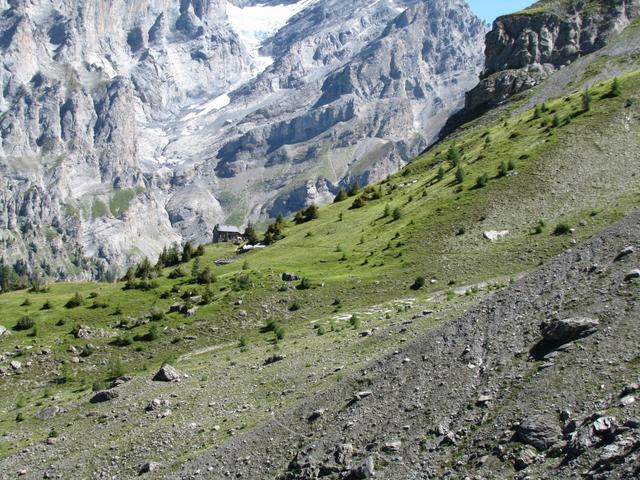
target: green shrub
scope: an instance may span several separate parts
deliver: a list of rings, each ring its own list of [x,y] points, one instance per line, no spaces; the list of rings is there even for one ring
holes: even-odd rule
[[[181,278],[185,276],[185,273],[182,267],[177,267],[169,273],[168,278],[171,279],[176,279]]]
[[[402,216],[402,213],[399,207],[395,207],[392,213],[392,217],[394,221],[395,221],[399,220]]]
[[[347,192],[343,189],[341,188],[338,192],[334,199],[334,203],[338,203],[343,201],[347,199],[349,197],[348,196]]]
[[[133,341],[129,336],[121,335],[117,337],[111,342],[112,345],[120,347],[125,347],[131,345],[132,345]]]
[[[360,328],[361,324],[361,321],[359,317],[355,314],[353,314],[350,319],[350,325],[355,329],[356,329]]]
[[[486,186],[489,180],[489,176],[485,173],[477,177],[476,182],[476,187],[478,188],[482,188]]]
[[[411,287],[414,290],[418,290],[424,287],[424,286],[426,282],[424,277],[420,276],[418,276],[414,281],[414,282]]]
[[[32,317],[28,316],[23,316],[23,317],[19,319],[14,328],[17,331],[21,331],[28,330],[35,327],[35,321]]]
[[[159,333],[157,328],[154,324],[149,330],[148,332],[142,335],[138,335],[134,337],[134,340],[148,342],[157,340],[159,336]]]
[[[282,325],[278,324],[277,324],[274,329],[274,333],[277,341],[280,341],[284,339],[286,334],[286,330],[285,329]]]
[[[358,209],[364,207],[366,204],[366,202],[362,196],[358,196],[360,197],[355,198],[350,208],[353,209]]]
[[[53,306],[49,300],[46,300],[42,307],[40,308],[43,310],[50,310],[54,307]]]
[[[84,303],[84,299],[80,293],[76,292],[73,297],[69,300],[66,302],[65,307],[69,309],[76,308],[80,306]]]
[[[153,307],[149,313],[149,317],[151,321],[160,321],[164,319],[165,315],[165,313],[160,309],[156,307]]]
[[[203,285],[208,285],[214,282],[215,278],[210,267],[208,266],[202,270],[198,273],[197,278],[197,283]],[[243,264],[243,270],[246,270],[248,267],[248,263],[246,269]]]
[[[499,177],[503,177],[507,175],[509,169],[508,168],[508,164],[506,161],[502,161],[499,166],[497,176]]]
[[[556,113],[553,117],[552,122],[552,126],[555,128],[559,127],[561,124],[561,120],[558,114]]]
[[[593,97],[589,89],[588,88],[583,91],[582,96],[582,109],[584,112],[588,112],[591,110]]]
[[[445,169],[443,165],[440,165],[437,172],[436,177],[437,181],[439,181],[443,180],[444,177],[446,172],[445,173]]]
[[[456,167],[459,165],[461,158],[461,154],[460,150],[458,146],[454,144],[454,145],[450,146],[447,153],[447,160],[451,163],[452,167]]]
[[[297,311],[301,309],[301,307],[298,301],[295,301],[290,305],[289,310],[290,311]]]
[[[622,93],[622,88],[618,78],[617,77],[613,79],[610,91],[609,92],[609,96],[614,97],[618,97],[623,94]]]
[[[571,230],[571,228],[567,223],[561,222],[559,223],[558,223],[554,229],[553,234],[557,236],[569,234]]]
[[[306,290],[310,288],[311,288],[311,282],[308,278],[304,277],[301,281],[299,285],[297,287],[298,290]]]
[[[463,183],[465,179],[465,174],[466,176],[464,169],[460,166],[459,166],[456,171],[455,178],[457,183],[459,184]]]

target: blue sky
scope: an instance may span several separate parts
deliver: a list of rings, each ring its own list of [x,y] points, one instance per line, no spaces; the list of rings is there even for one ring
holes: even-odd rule
[[[468,0],[469,4],[476,14],[486,21],[490,23],[497,17],[504,14],[515,12],[535,3],[535,0]]]

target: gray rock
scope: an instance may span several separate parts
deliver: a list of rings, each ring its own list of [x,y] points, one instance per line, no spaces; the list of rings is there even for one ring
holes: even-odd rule
[[[363,462],[363,463],[353,468],[350,472],[348,478],[354,480],[362,480],[374,477],[376,472],[375,471],[375,466],[373,458],[369,456]]]
[[[625,282],[630,282],[636,279],[640,278],[640,269],[635,269],[631,271],[624,277]]]
[[[309,415],[308,420],[311,422],[316,420],[323,416],[325,414],[325,410],[323,409],[320,409],[316,410]]]
[[[374,393],[371,391],[362,391],[355,393],[352,400],[354,402],[358,402],[372,395]]]
[[[283,354],[277,354],[268,358],[264,361],[264,365],[268,365],[285,360],[287,356]]]
[[[543,335],[545,340],[551,344],[556,345],[561,345],[586,336],[593,334],[599,325],[599,321],[595,319],[584,317],[578,317],[553,321],[543,329]]]
[[[0,326],[0,337],[7,336],[11,335],[11,332],[5,327],[1,325]]]
[[[119,392],[115,390],[105,390],[95,393],[90,400],[90,403],[94,404],[97,403],[101,403],[105,402],[110,401],[119,397]]]
[[[170,306],[170,313],[173,313],[182,312],[185,307],[183,303],[176,302],[178,303],[175,303]]]
[[[116,388],[132,380],[132,377],[128,376],[121,376],[112,381],[109,388]]]
[[[10,365],[12,369],[17,371],[21,370],[22,366],[21,362],[15,360],[10,362]]]
[[[627,0],[612,0],[604,3],[607,7],[595,12],[584,2],[565,2],[552,11],[542,9],[538,12],[527,15],[509,15],[498,18],[486,38],[485,66],[480,83],[467,94],[465,107],[469,112],[498,104],[517,94],[529,89],[538,84],[554,72],[586,54],[596,51],[605,45],[609,35],[621,25],[628,23],[638,13],[636,8],[629,8]]]
[[[549,416],[539,415],[534,415],[523,420],[518,427],[516,431],[517,437],[521,442],[532,446],[541,451],[547,450],[561,438],[561,430],[555,418]]]
[[[615,261],[618,261],[634,253],[635,251],[634,247],[632,246],[627,246],[616,256]]]
[[[49,420],[62,413],[67,412],[64,408],[57,406],[51,406],[53,407],[48,407],[41,410],[34,416],[38,419],[44,421]]]
[[[145,463],[140,469],[138,474],[143,475],[147,473],[151,473],[155,471],[159,468],[160,464],[156,462],[152,461]]]
[[[182,377],[181,373],[169,364],[164,364],[155,375],[152,381],[173,382],[178,382]]]
[[[336,451],[334,453],[334,458],[336,462],[341,465],[347,465],[350,459],[354,452],[354,446],[350,443],[344,443],[346,444],[341,444],[336,447]]]
[[[514,460],[514,465],[517,471],[523,470],[527,468],[534,463],[535,463],[538,458],[538,454],[534,449],[527,447],[519,451],[516,456]]]
[[[297,275],[292,273],[286,272],[285,271],[282,275],[282,280],[286,282],[298,281],[301,278]]]
[[[584,420],[576,430],[570,434],[566,450],[568,458],[572,459],[577,457],[586,451],[605,443],[610,443],[614,439],[617,428],[617,423],[615,418],[610,416],[605,416],[595,415]]]
[[[393,452],[399,452],[402,446],[402,442],[399,440],[394,440],[386,442],[385,442],[382,447],[382,451],[390,453]]]

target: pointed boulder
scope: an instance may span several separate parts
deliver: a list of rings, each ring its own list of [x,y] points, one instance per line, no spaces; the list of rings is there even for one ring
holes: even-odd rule
[[[164,364],[160,369],[153,378],[153,381],[172,382],[179,382],[182,376],[181,373],[171,366],[172,365]]]

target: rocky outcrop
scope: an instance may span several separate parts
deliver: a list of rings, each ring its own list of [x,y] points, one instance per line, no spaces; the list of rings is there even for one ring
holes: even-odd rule
[[[329,202],[340,186],[377,180],[400,168],[431,142],[450,113],[461,106],[462,92],[471,88],[481,67],[481,42],[486,29],[462,0],[339,1],[171,0],[157,2],[19,0],[0,3],[0,235],[4,261],[26,276],[36,273],[50,278],[115,278],[124,266],[145,255],[153,258],[169,243],[191,240],[197,243],[209,241],[213,226],[231,216],[256,222],[276,213],[288,214],[307,204]]]
[[[469,112],[495,105],[538,84],[556,70],[606,45],[608,38],[625,27],[639,14],[640,4],[639,0],[621,0],[589,2],[578,0],[559,2],[543,0],[522,12],[498,18],[486,38],[485,67],[479,84],[467,94],[465,108]]]

